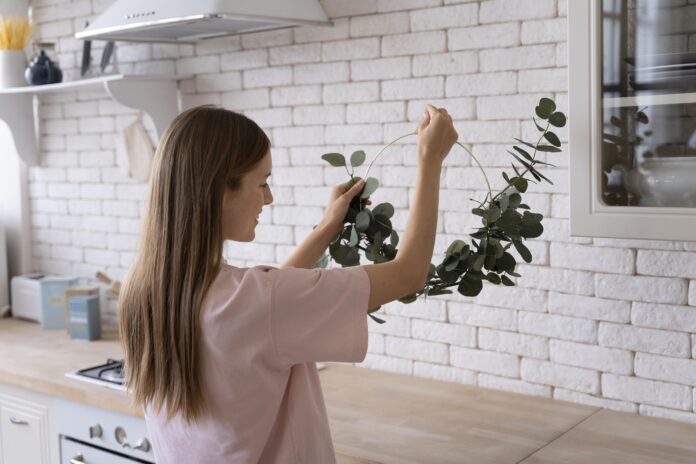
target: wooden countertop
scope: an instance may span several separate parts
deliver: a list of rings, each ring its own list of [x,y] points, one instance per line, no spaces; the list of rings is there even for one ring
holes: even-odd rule
[[[696,434],[696,426],[677,422],[604,410],[600,408],[554,400],[384,372],[341,364],[328,363],[319,373],[338,460],[340,464],[395,463],[474,463],[478,464],[547,463],[582,464],[594,462],[668,464],[696,462],[696,445],[692,439]],[[90,342],[71,340],[64,330],[41,330],[38,324],[10,319],[0,319],[0,382],[51,396],[55,396],[142,418],[141,411],[131,407],[126,393],[64,377],[65,373],[105,362],[107,358],[121,358],[121,350],[115,333],[106,334],[105,340]]]

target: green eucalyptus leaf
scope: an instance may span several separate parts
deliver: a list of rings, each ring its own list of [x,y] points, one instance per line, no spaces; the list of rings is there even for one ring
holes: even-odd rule
[[[398,245],[399,241],[399,237],[397,232],[393,230],[392,231],[390,235],[390,244],[394,247],[396,247]]]
[[[444,267],[446,271],[450,271],[450,272],[456,269],[459,263],[460,258],[458,254],[453,254],[446,257],[442,264]]]
[[[448,289],[444,289],[434,288],[435,289],[430,289],[427,293],[428,296],[434,296],[446,294],[450,294],[454,293],[452,291]]]
[[[639,122],[643,124],[647,124],[649,123],[649,119],[647,115],[642,111],[640,111],[636,113],[636,118],[638,121]]]
[[[327,153],[323,155],[322,154],[321,158],[328,162],[333,166],[338,167],[346,166],[346,160],[343,154],[337,153]]]
[[[543,226],[539,223],[534,224],[526,225],[522,226],[520,233],[523,237],[528,238],[535,238],[540,236],[543,232]]]
[[[513,244],[515,248],[525,262],[530,263],[532,259],[532,255],[528,248],[520,241],[515,240],[514,239]]]
[[[389,218],[380,214],[374,214],[375,223],[376,223],[382,236],[383,237],[387,237],[391,235],[392,229],[392,224]]]
[[[560,112],[556,112],[552,114],[551,114],[548,119],[550,124],[551,124],[556,127],[564,127],[566,123],[566,118],[564,114]]]
[[[547,130],[543,128],[537,123],[537,122],[535,118],[533,118],[534,123],[537,129],[541,132],[545,132]]]
[[[513,286],[515,285],[513,281],[511,279],[504,275],[502,275],[501,278],[502,283],[506,286]]]
[[[501,277],[496,274],[491,272],[486,275],[487,280],[492,283],[498,285],[501,283]]]
[[[469,247],[464,241],[460,240],[455,240],[450,244],[445,253],[446,256],[449,256],[453,254],[462,254],[463,250],[468,252]]]
[[[556,107],[555,103],[553,100],[544,97],[540,99],[538,106],[535,109],[536,113],[540,118],[544,119],[548,119],[551,114],[555,111]]]
[[[514,149],[530,162],[535,162],[534,158],[525,150],[517,146],[513,146],[513,150]]]
[[[537,145],[537,150],[541,152],[561,152],[561,149],[557,147],[550,145]]]
[[[499,206],[500,210],[504,212],[508,209],[509,203],[509,197],[508,195],[504,195],[500,198],[499,202]]]
[[[434,264],[430,263],[428,273],[428,279],[430,279],[437,276],[436,266]]]
[[[464,296],[473,297],[478,295],[482,289],[482,284],[481,280],[469,278],[467,273],[462,279],[459,284],[457,291]]]
[[[315,263],[313,267],[316,268],[326,268],[328,265],[329,259],[329,255],[325,254],[323,254],[321,258]]]
[[[394,206],[389,203],[382,203],[378,205],[372,210],[375,216],[380,215],[390,218],[394,215]]]
[[[411,303],[417,300],[417,294],[414,293],[398,299],[399,302],[409,304],[407,303]]]
[[[355,226],[358,232],[365,232],[370,226],[372,222],[372,217],[371,213],[367,210],[363,210],[357,214],[356,219]]]
[[[362,198],[366,198],[368,197],[378,188],[379,184],[378,180],[375,178],[371,177],[366,180],[365,186],[360,197]]]
[[[352,153],[350,163],[351,161],[351,166],[356,167],[357,167],[363,164],[366,158],[366,154],[363,150],[359,150]]]
[[[549,131],[544,134],[544,138],[552,145],[558,147],[562,146],[560,140],[556,134],[550,131]]]
[[[512,179],[511,179],[513,187],[519,191],[521,193],[525,193],[527,189],[528,185],[527,180],[522,177],[516,177]]]
[[[376,322],[380,324],[384,324],[386,321],[373,315],[374,314],[368,314],[369,318],[370,317]]]
[[[351,225],[350,230],[351,230],[349,242],[349,246],[354,247],[358,244],[359,240],[359,237],[356,229],[354,225]]]

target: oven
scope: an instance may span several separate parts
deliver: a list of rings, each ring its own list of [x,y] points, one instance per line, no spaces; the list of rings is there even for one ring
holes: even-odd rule
[[[56,426],[59,433],[61,464],[114,464],[137,463],[154,464],[154,454],[147,433],[144,419],[118,413],[84,404],[61,399],[56,402]],[[105,364],[66,374],[68,377],[124,391],[122,372],[122,361],[109,359]]]

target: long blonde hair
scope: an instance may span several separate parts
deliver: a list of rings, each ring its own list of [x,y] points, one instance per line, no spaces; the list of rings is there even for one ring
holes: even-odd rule
[[[199,312],[204,296],[221,268],[223,244],[221,215],[224,189],[238,189],[242,177],[261,161],[270,148],[270,140],[255,122],[238,113],[208,105],[188,109],[176,117],[162,136],[155,155],[142,236],[135,261],[125,276],[119,299],[120,315],[120,334],[124,355],[124,377],[126,385],[131,389],[133,405],[142,407],[149,403],[156,414],[165,407],[168,420],[178,412],[186,422],[198,420],[205,411],[199,368]]]

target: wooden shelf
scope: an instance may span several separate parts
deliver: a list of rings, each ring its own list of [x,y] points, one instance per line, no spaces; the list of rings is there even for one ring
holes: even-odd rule
[[[689,93],[666,94],[652,95],[644,95],[629,97],[603,98],[602,101],[604,108],[632,107],[656,105],[668,105],[677,104],[696,103],[696,92]]]
[[[112,98],[125,106],[143,111],[151,117],[159,138],[173,118],[179,113],[177,90],[177,81],[192,77],[188,75],[133,75],[115,74],[61,83],[0,89],[0,117],[9,127],[12,140],[17,154],[28,165],[38,165],[37,139],[39,118],[35,111],[34,98],[42,94],[103,87]]]

